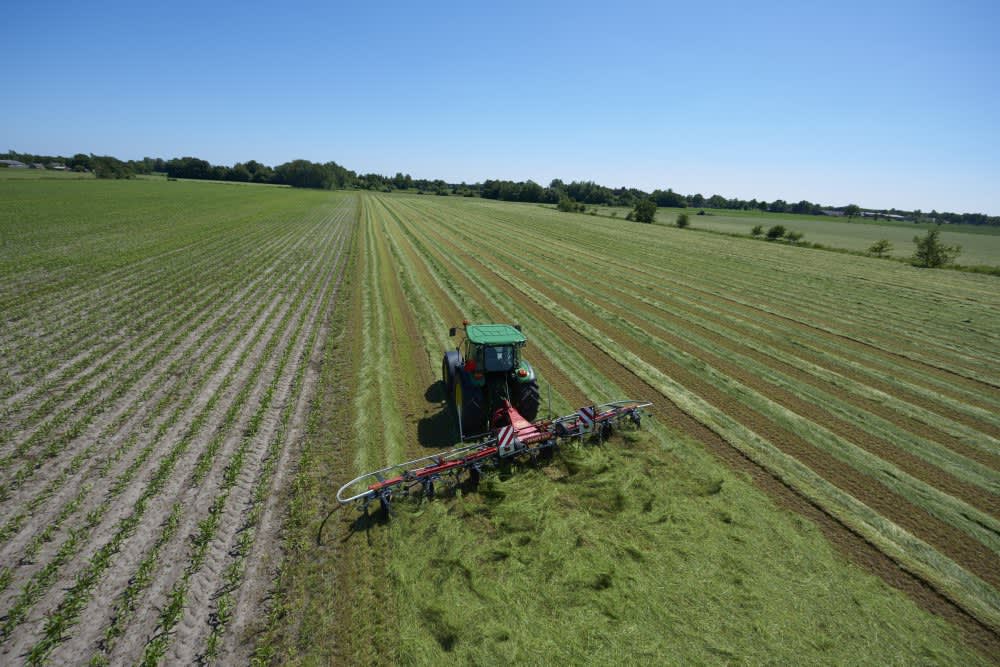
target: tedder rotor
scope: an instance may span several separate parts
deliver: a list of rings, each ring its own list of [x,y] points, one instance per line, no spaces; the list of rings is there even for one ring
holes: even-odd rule
[[[562,442],[591,435],[604,440],[620,426],[640,427],[644,411],[651,403],[633,400],[623,400],[582,407],[575,413],[561,417],[536,419],[539,393],[533,369],[521,358],[520,351],[527,342],[519,327],[493,324],[476,326],[463,322],[466,333],[465,348],[446,352],[443,363],[443,381],[456,413],[462,446],[364,474],[343,485],[337,492],[337,501],[343,505],[357,503],[366,511],[370,503],[377,501],[386,515],[390,512],[392,499],[397,496],[421,495],[428,498],[434,497],[438,482],[453,488],[466,481],[477,485],[483,470],[517,458],[535,459],[550,452]]]

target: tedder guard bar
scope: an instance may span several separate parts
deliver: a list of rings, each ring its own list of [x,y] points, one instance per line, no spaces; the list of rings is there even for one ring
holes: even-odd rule
[[[622,400],[595,406],[587,406],[570,415],[554,419],[543,419],[528,423],[506,400],[493,421],[499,425],[478,442],[367,473],[343,485],[336,494],[339,504],[360,503],[366,511],[370,502],[378,500],[383,510],[389,512],[393,494],[403,496],[420,493],[429,498],[434,496],[434,483],[446,476],[451,477],[454,485],[460,484],[460,473],[467,472],[473,483],[477,482],[483,467],[495,466],[502,460],[521,455],[533,456],[566,440],[594,434],[603,439],[608,437],[615,428],[624,424],[640,427],[644,409],[652,405],[648,402]]]

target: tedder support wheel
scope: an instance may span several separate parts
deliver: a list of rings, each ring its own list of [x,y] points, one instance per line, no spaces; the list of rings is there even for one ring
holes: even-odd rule
[[[540,401],[540,395],[538,386],[536,380],[517,385],[517,390],[515,407],[522,416],[529,421],[534,421],[538,413]]]

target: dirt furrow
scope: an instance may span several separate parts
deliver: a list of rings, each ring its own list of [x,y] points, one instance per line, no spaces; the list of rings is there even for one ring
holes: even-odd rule
[[[353,247],[353,232],[345,241],[343,265],[337,273],[328,309],[317,314],[319,331],[312,349],[302,363],[306,364],[298,400],[291,409],[292,415],[288,428],[287,445],[280,450],[271,482],[267,502],[259,520],[253,545],[247,559],[243,582],[238,591],[232,621],[224,634],[218,660],[223,664],[246,664],[250,663],[253,646],[251,635],[265,617],[276,574],[281,561],[281,532],[283,521],[283,493],[296,473],[306,431],[310,408],[316,395],[326,341],[331,332],[331,310],[338,305],[349,255]],[[357,202],[353,199],[343,224],[357,226]]]

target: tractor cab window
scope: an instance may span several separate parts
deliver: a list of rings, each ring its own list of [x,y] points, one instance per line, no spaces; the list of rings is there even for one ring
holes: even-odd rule
[[[487,346],[484,349],[484,363],[486,372],[507,372],[512,370],[514,366],[514,350],[512,346],[501,346],[497,347]]]

